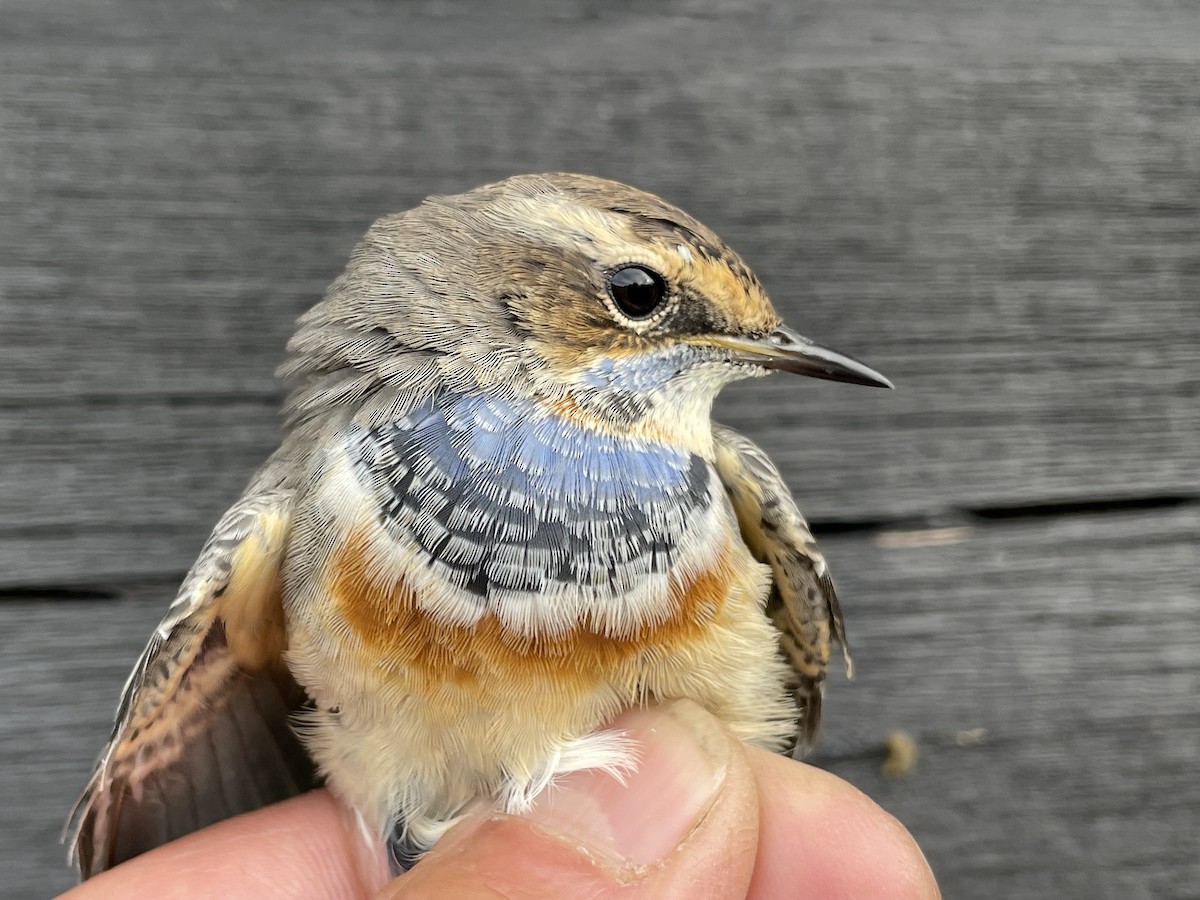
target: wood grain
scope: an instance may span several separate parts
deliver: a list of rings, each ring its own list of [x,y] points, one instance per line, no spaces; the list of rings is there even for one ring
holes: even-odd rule
[[[883,533],[869,550],[854,540],[831,543],[855,649],[856,680],[831,683],[826,736],[819,760],[892,810],[922,841],[948,897],[1097,897],[1152,898],[1193,896],[1200,866],[1195,840],[1200,784],[1191,772],[1200,758],[1200,678],[1194,649],[1200,640],[1200,621],[1195,614],[1200,584],[1200,507],[1192,505],[1169,512],[1068,517],[1041,521],[1017,520],[969,527],[960,542],[920,544],[921,533]],[[915,736],[921,753],[914,774],[903,780],[881,775],[883,737],[894,728]]]
[[[851,780],[899,817],[921,841],[948,897],[1187,898],[1200,872],[1194,841],[1200,786],[1193,773],[1200,756],[1200,685],[1194,648],[1200,644],[1200,621],[1195,614],[1200,558],[1200,507],[1189,505],[1164,513],[1116,513],[1026,521],[971,523],[952,533],[932,530],[825,536],[822,541],[843,600],[857,665],[854,682],[832,676],[822,737],[814,761]],[[0,737],[0,858],[6,859],[6,896],[37,897],[70,883],[56,832],[109,727],[120,683],[176,587],[166,582],[121,588],[115,600],[81,599],[0,604],[0,630],[10,648],[0,669],[5,711]],[[885,735],[896,728],[914,735],[921,755],[912,774],[896,781],[880,775]]]
[[[797,330],[876,365],[900,385],[892,394],[778,377],[730,389],[717,414],[763,443],[818,523],[845,602],[860,678],[832,684],[820,761],[867,790],[915,831],[950,897],[1179,898],[1196,896],[1200,750],[1200,558],[1200,261],[1200,8],[1184,2],[915,0],[510,2],[348,0],[344,3],[7,0],[0,15],[0,700],[0,852],[8,897],[40,897],[69,883],[56,831],[102,740],[121,680],[210,528],[277,440],[275,368],[295,317],[317,299],[373,217],[519,171],[584,170],[655,190],[703,219],[742,251]],[[914,734],[921,757],[907,780],[879,775],[886,732]],[[1030,507],[1030,518],[977,517],[1003,507]]]
[[[206,531],[275,441],[276,365],[295,316],[317,299],[373,217],[410,206],[429,192],[458,190],[520,170],[577,169],[620,178],[660,192],[698,214],[743,251],[797,329],[875,364],[901,386],[893,395],[781,378],[732,389],[720,412],[766,444],[817,520],[876,519],[992,504],[1197,491],[1198,388],[1200,119],[1189,84],[1200,83],[1200,43],[1181,39],[1200,19],[1174,7],[1135,17],[1132,4],[1099,3],[1104,15],[1018,4],[1003,14],[966,3],[798,7],[673,5],[652,18],[625,4],[567,6],[561,17],[481,19],[465,5],[370,5],[283,19],[278,2],[206,7],[98,3],[63,9],[31,2],[10,4],[0,45],[0,149],[16,214],[0,221],[0,353],[8,372],[0,383],[0,521],[37,527],[0,527],[0,584],[73,583],[94,574],[59,549],[58,534],[75,533],[77,551],[108,574],[160,575],[185,569]],[[155,533],[154,553],[138,546],[147,528]]]

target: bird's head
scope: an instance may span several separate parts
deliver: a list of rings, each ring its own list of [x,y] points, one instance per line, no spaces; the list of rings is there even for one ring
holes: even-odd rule
[[[686,429],[693,418],[707,419],[715,395],[725,383],[776,369],[828,379],[890,388],[888,380],[859,362],[815,344],[784,325],[749,267],[708,228],[656,196],[612,181],[578,174],[521,175],[459,195],[431,197],[416,209],[376,221],[323,301],[302,318],[285,371],[304,378],[321,393],[356,380],[412,390],[431,382],[487,390],[521,390],[623,428],[668,419]]]

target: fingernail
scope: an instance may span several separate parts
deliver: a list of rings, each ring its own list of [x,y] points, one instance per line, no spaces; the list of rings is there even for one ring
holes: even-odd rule
[[[644,865],[660,860],[682,843],[710,809],[724,780],[730,759],[729,739],[701,708],[689,701],[678,701],[667,706],[626,712],[609,727],[626,733],[637,749],[636,770],[625,772],[624,783],[603,770],[589,770],[567,774],[543,791],[526,817],[561,838],[596,856],[624,864]]]

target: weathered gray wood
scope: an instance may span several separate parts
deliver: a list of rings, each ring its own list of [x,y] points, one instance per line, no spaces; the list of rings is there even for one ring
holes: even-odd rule
[[[854,570],[841,569],[856,654],[856,683],[831,685],[825,763],[895,812],[922,840],[949,897],[1183,898],[1196,896],[1200,865],[1196,834],[1200,819],[1200,662],[1194,649],[1200,645],[1200,508],[1193,505],[1169,513],[1075,517],[1039,522],[1016,521],[972,529],[959,544],[906,546],[902,535],[881,536],[894,546],[869,551],[839,542]],[[860,748],[879,744],[891,728],[916,735],[922,753],[914,775],[892,782],[879,774],[880,754],[863,759]],[[981,743],[956,746],[980,728]]]
[[[69,882],[55,841],[60,821],[103,737],[122,678],[208,530],[273,444],[279,387],[271,376],[295,316],[318,297],[372,217],[517,171],[573,168],[655,189],[698,215],[742,250],[797,328],[875,364],[901,384],[894,394],[777,378],[731,389],[719,412],[768,446],[812,517],[826,522],[931,519],[974,531],[825,538],[846,603],[860,677],[832,684],[821,760],[896,811],[922,841],[950,897],[1195,897],[1200,876],[1200,659],[1200,524],[1194,504],[1137,514],[975,522],[964,508],[1200,494],[1200,263],[1200,7],[1119,0],[987,3],[964,0],[839,0],[835,3],[430,2],[228,3],[7,0],[0,11],[0,587],[31,588],[0,606],[0,847],[6,895],[37,898]],[[883,734],[894,727],[916,734],[923,754],[914,775],[896,783],[878,775]],[[88,584],[118,600],[86,602],[46,590]],[[959,747],[950,735],[983,728],[983,742]]]
[[[1192,505],[1161,513],[1114,514],[974,525],[958,531],[828,536],[823,541],[843,597],[858,670],[853,683],[834,676],[827,700],[828,715],[817,761],[856,783],[906,822],[922,843],[949,897],[1193,898],[1200,869],[1195,840],[1200,803],[1200,666],[1200,619],[1195,615],[1200,563],[1200,507]],[[69,882],[56,832],[107,731],[119,686],[175,587],[162,582],[124,590],[119,600],[0,604],[0,629],[7,647],[0,674],[0,859],[4,859],[6,897],[38,897]],[[914,734],[922,752],[914,773],[901,781],[879,775],[884,735],[895,728]]]
[[[662,192],[707,220],[747,255],[797,328],[875,363],[902,386],[894,395],[784,379],[736,388],[722,406],[728,420],[762,438],[817,520],[921,515],[953,508],[1059,499],[1196,492],[1200,406],[1196,403],[1200,137],[1200,13],[1187,4],[1146,9],[1131,0],[1072,4],[879,3],[671,5],[649,14],[640,4],[517,5],[356,3],[296,14],[279,1],[220,6],[142,2],[62,4],[7,2],[0,31],[0,158],[10,213],[0,226],[0,586],[77,581],[120,573],[156,575],[183,570],[212,522],[274,441],[275,366],[295,316],[317,298],[372,217],[519,170],[580,169],[616,177]]]

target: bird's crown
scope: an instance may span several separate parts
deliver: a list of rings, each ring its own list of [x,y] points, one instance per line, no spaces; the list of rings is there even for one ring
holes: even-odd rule
[[[310,414],[328,401],[361,397],[386,385],[411,393],[435,383],[482,390],[514,388],[594,408],[640,415],[655,404],[630,405],[630,399],[658,396],[666,406],[694,396],[705,411],[722,383],[775,368],[791,368],[803,338],[784,328],[760,283],[741,258],[700,222],[654,195],[612,181],[574,174],[521,175],[459,195],[431,197],[414,209],[378,220],[358,245],[344,274],[332,285],[324,300],[302,318],[282,372],[303,382],[291,403],[293,416]]]

